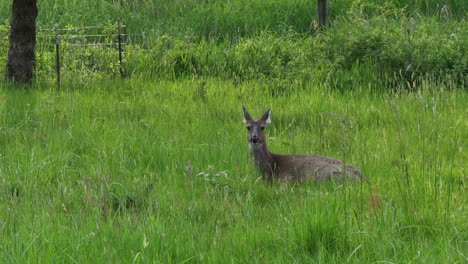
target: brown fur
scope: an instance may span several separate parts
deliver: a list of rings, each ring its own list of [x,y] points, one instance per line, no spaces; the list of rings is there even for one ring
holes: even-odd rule
[[[313,155],[284,155],[271,153],[268,148],[266,142],[266,138],[263,130],[270,121],[270,110],[269,108],[259,120],[254,120],[244,107],[244,119],[248,132],[248,139],[255,164],[262,174],[264,179],[269,181],[276,180],[283,180],[303,182],[307,180],[333,180],[341,182],[347,179],[357,180],[358,179],[366,179],[360,170],[350,165],[345,165],[342,161],[328,157]]]

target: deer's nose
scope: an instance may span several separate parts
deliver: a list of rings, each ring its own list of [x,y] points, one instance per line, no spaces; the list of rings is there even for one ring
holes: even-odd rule
[[[258,136],[252,136],[251,141],[251,142],[255,144],[258,143],[259,139]]]

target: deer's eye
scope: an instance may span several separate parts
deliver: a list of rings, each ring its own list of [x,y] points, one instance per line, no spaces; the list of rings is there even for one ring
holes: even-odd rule
[[[262,125],[261,130],[264,130],[266,128],[263,126]]]
[[[246,129],[250,131],[251,129],[251,127],[250,126],[245,127],[248,128]]]

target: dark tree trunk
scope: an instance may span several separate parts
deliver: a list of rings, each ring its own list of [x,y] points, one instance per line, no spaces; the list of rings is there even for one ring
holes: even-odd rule
[[[36,31],[36,19],[38,12],[37,6],[36,4],[37,0],[13,0],[12,16],[10,34],[10,40],[7,68],[7,77],[15,81],[25,83],[31,82],[33,75],[33,71],[35,63]]]

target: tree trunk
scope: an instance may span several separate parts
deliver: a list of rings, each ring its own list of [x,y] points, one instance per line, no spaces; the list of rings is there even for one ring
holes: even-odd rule
[[[36,32],[36,19],[38,12],[37,6],[36,4],[37,0],[13,0],[12,16],[10,34],[10,40],[7,68],[7,78],[23,83],[27,83],[32,81],[35,62]]]

